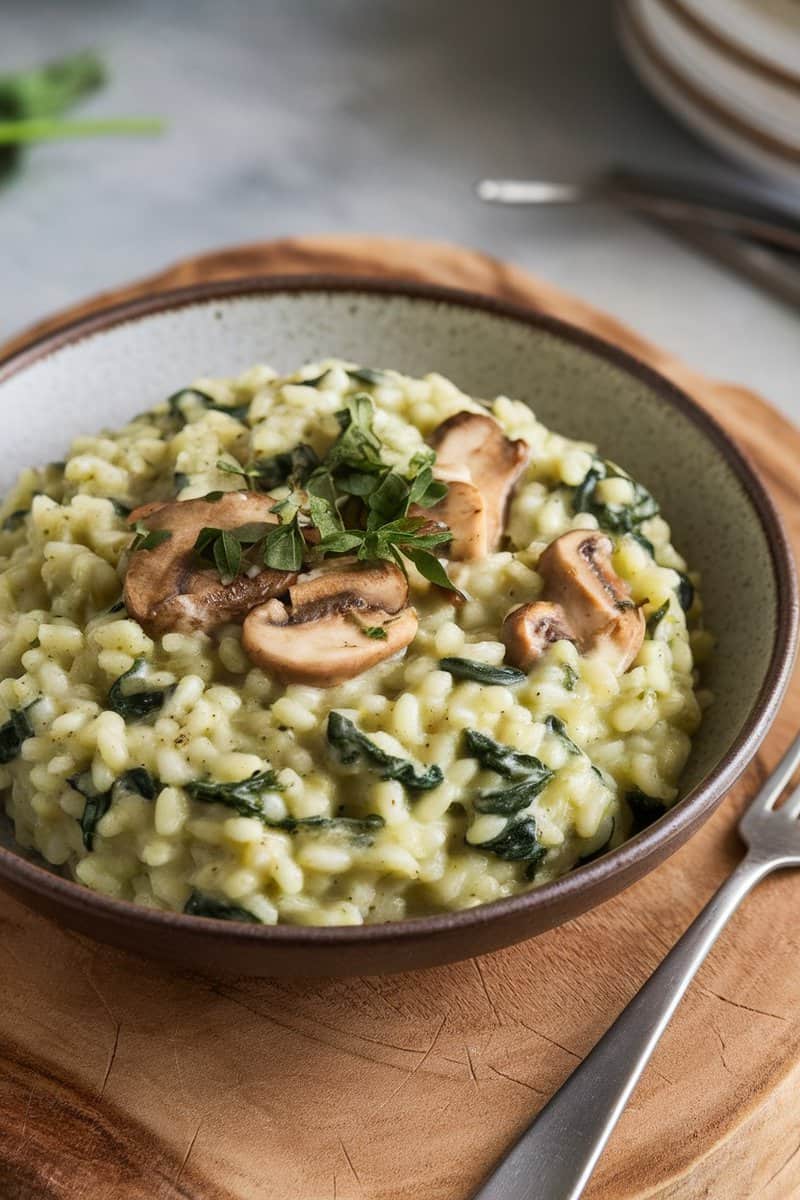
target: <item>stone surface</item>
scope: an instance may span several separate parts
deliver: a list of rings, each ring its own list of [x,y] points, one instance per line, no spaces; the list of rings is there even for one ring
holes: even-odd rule
[[[629,215],[597,209],[536,212],[483,207],[472,195],[472,183],[483,174],[574,178],[615,161],[672,172],[726,175],[730,170],[658,108],[629,72],[614,41],[610,0],[562,0],[558,5],[502,0],[430,0],[425,5],[396,0],[193,0],[191,6],[178,0],[2,0],[0,71],[96,45],[113,72],[108,88],[84,107],[87,114],[163,114],[170,126],[161,138],[52,145],[29,153],[22,173],[0,189],[0,337],[96,290],[113,287],[181,256],[216,246],[298,233],[360,230],[447,239],[485,249],[583,295],[703,370],[759,389],[792,416],[800,418],[796,378],[797,315]]]

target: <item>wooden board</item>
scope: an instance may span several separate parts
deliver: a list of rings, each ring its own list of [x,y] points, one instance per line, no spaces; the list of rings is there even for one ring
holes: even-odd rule
[[[465,1200],[499,1154],[588,1050],[700,908],[741,854],[733,826],[740,806],[785,747],[800,718],[798,680],[764,749],[733,795],[692,841],[663,866],[600,909],[532,942],[477,960],[409,976],[297,983],[193,977],[174,973],[64,932],[6,898],[0,899],[0,1200],[176,1200]],[[785,875],[764,882],[733,921],[681,1007],[623,1118],[586,1194],[592,1200],[754,1200],[785,1200],[800,1194],[800,968],[796,878]],[[514,269],[462,248],[389,239],[351,237],[292,240],[219,252],[181,264],[151,280],[89,302],[78,311],[159,288],[244,274],[325,271],[412,278],[460,286],[549,310],[623,345],[682,384],[730,429],[757,460],[800,548],[797,466],[800,434],[755,394],[702,378],[611,319]]]

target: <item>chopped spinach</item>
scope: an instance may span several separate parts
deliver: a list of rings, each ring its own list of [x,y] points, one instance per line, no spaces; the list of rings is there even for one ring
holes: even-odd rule
[[[552,714],[546,717],[544,724],[549,731],[559,737],[566,746],[570,754],[579,755],[583,755],[583,751],[573,740],[568,733],[564,721]]]
[[[649,491],[614,464],[607,460],[595,459],[583,480],[573,491],[573,507],[575,512],[588,512],[595,516],[601,528],[616,534],[633,533],[646,520],[658,514],[660,510],[658,504]],[[601,481],[613,478],[624,479],[632,485],[633,499],[627,504],[611,504],[599,500],[596,495],[597,486]]]
[[[679,583],[676,590],[679,602],[683,611],[688,613],[691,609],[693,605],[695,596],[695,588],[690,578],[683,572],[678,571],[679,579]]]
[[[570,692],[574,691],[576,683],[578,682],[579,676],[573,667],[569,664],[564,664],[562,668],[564,689]]]
[[[27,714],[30,709],[36,701],[22,709],[12,710],[7,721],[0,726],[0,765],[5,765],[17,757],[25,740],[33,736],[34,732]]]
[[[116,781],[115,785],[123,790],[137,794],[147,800],[154,800],[161,790],[162,786],[160,780],[156,779],[145,768],[137,767],[124,772]]]
[[[637,788],[625,793],[624,797],[632,816],[631,836],[646,828],[663,815],[667,807],[661,800],[647,795]]]
[[[233,809],[241,815],[259,818],[267,823],[261,801],[262,794],[266,791],[281,790],[275,774],[271,769],[260,772],[256,772],[245,780],[231,782],[221,782],[210,780],[196,780],[185,785],[185,790],[192,799],[208,803],[218,803]]]
[[[474,849],[491,853],[505,861],[527,861],[526,875],[530,880],[534,877],[536,867],[547,854],[547,849],[539,843],[536,822],[531,816],[520,820],[509,822],[500,834],[489,840],[479,844],[471,844]]]
[[[306,831],[323,830],[348,835],[355,844],[371,844],[375,832],[385,826],[385,820],[375,813],[362,818],[316,816],[304,818],[293,818],[289,817],[276,821],[264,821],[268,826],[280,829],[293,834]]]
[[[145,521],[136,521],[134,525],[135,536],[130,548],[131,553],[138,551],[150,551],[154,550],[172,537],[172,532],[167,529],[158,529],[150,530]]]
[[[543,769],[547,770],[538,758],[514,750],[506,745],[497,742],[487,735],[471,729],[466,729],[464,736],[469,755],[477,758],[483,767],[508,778],[520,778],[532,774],[536,774]]]
[[[245,420],[249,412],[250,402],[240,405],[224,405],[220,403],[207,393],[193,387],[181,389],[170,396],[166,400],[171,416],[179,422],[179,429],[188,422],[183,407],[184,399],[191,397],[208,411],[214,411],[223,412],[241,422]]]
[[[439,668],[451,674],[454,678],[475,681],[486,685],[513,686],[523,682],[528,678],[524,672],[514,667],[508,666],[494,666],[461,657],[444,657],[439,662]]]
[[[646,622],[646,631],[649,638],[653,637],[657,628],[669,611],[670,602],[667,598],[658,609],[651,613]]]
[[[107,702],[110,709],[123,717],[126,722],[141,720],[160,709],[172,689],[145,690],[129,691],[127,684],[143,676],[146,669],[146,660],[138,657],[131,668],[116,680],[109,691]]]
[[[248,910],[208,896],[193,890],[183,909],[184,914],[221,920],[261,924],[258,918]]]
[[[97,791],[92,781],[91,771],[86,771],[81,774],[68,778],[67,783],[87,800],[79,822],[82,833],[84,846],[88,851],[92,851],[97,824],[109,809],[112,801],[113,787],[102,793]]]
[[[376,386],[385,381],[385,375],[382,371],[366,367],[355,368],[347,369],[347,373],[350,378],[356,382],[369,386]]]
[[[20,509],[11,513],[3,520],[1,528],[3,532],[11,532],[15,531],[21,527],[29,513],[30,509]]]
[[[465,730],[465,738],[470,754],[477,758],[483,767],[513,781],[510,785],[480,792],[472,804],[476,812],[500,815],[511,815],[528,806],[553,778],[554,772],[536,757],[520,753],[474,730]]]
[[[473,808],[477,813],[507,816],[515,814],[528,806],[552,778],[553,773],[542,764],[542,771],[538,774],[532,774],[518,782],[497,790],[480,792],[473,802]]]
[[[352,721],[337,711],[330,711],[327,725],[327,738],[329,743],[337,752],[342,763],[351,765],[360,760],[364,761],[368,769],[375,769],[381,778],[396,780],[410,790],[428,790],[438,787],[442,782],[444,777],[440,767],[434,763],[421,772],[417,772],[410,761],[387,753],[362,733]]]

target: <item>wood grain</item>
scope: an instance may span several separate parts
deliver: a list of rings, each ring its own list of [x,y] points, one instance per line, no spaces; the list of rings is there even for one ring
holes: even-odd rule
[[[737,811],[787,743],[800,715],[798,680],[761,754],[731,797],[692,841],[663,866],[605,906],[537,940],[488,957],[410,976],[338,981],[211,980],[171,972],[60,930],[4,897],[0,899],[0,1199],[5,1200],[177,1200],[465,1200],[495,1158],[590,1048],[720,882],[740,853],[734,829]],[[800,1085],[800,968],[795,879],[771,878],[746,903],[691,989],[634,1097],[586,1194],[592,1200],[787,1200],[800,1194],[800,1137],[796,1099]],[[462,248],[394,239],[325,237],[236,248],[184,262],[158,276],[80,305],[70,316],[159,288],[257,273],[332,272],[426,280],[467,288],[551,311],[624,346],[677,381],[712,411],[755,457],[800,548],[797,468],[800,434],[754,393],[705,379],[610,318],[513,268]]]

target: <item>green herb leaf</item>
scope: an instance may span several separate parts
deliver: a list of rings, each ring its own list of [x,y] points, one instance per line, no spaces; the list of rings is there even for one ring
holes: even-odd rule
[[[564,664],[562,668],[563,680],[564,689],[570,692],[574,691],[576,683],[578,682],[579,676],[573,667],[569,664]]]
[[[90,770],[81,774],[68,778],[67,783],[75,790],[86,798],[86,802],[83,813],[79,821],[85,847],[87,851],[92,852],[97,823],[108,810],[111,804],[113,787],[105,792],[99,793],[94,786]]]
[[[387,634],[386,629],[382,626],[365,626],[359,624],[359,628],[364,635],[374,640],[387,640]]]
[[[505,861],[528,861],[528,878],[532,878],[532,870],[545,856],[548,850],[539,843],[536,822],[531,816],[517,821],[510,821],[502,832],[488,841],[478,844],[470,844],[473,849],[491,853]]]
[[[527,680],[527,675],[522,671],[512,666],[494,666],[460,657],[446,657],[439,660],[439,668],[451,674],[455,678],[474,681],[485,685],[508,686],[515,686]]]
[[[661,800],[649,796],[638,789],[634,789],[625,793],[624,799],[631,813],[632,821],[630,836],[642,831],[663,815],[667,807]]]
[[[12,710],[7,721],[0,726],[0,765],[5,765],[17,757],[25,740],[35,735],[27,714],[36,701],[22,709]]]
[[[233,532],[224,529],[214,543],[214,561],[222,583],[227,586],[235,579],[239,572],[242,558],[241,546]]]
[[[569,735],[564,721],[552,714],[546,717],[544,724],[549,731],[559,737],[564,743],[571,754],[583,756],[584,752],[573,740]]]
[[[132,690],[130,685],[145,674],[147,666],[145,658],[137,658],[132,667],[115,681],[108,693],[107,704],[111,710],[118,713],[127,722],[140,720],[151,715],[161,707],[173,688],[154,690]]]
[[[276,775],[271,769],[261,772],[257,772],[244,780],[232,782],[219,782],[211,780],[196,780],[185,785],[186,792],[192,799],[208,803],[218,803],[233,809],[242,816],[253,816],[266,821],[261,800],[264,792],[281,790]]]
[[[337,752],[342,763],[349,766],[363,760],[367,767],[377,771],[381,779],[395,779],[410,790],[430,790],[439,786],[444,777],[440,767],[434,763],[419,773],[410,761],[388,754],[362,733],[352,721],[337,711],[331,711],[328,718],[327,729],[327,740]]]
[[[257,459],[246,468],[249,476],[260,491],[269,492],[290,482],[295,487],[302,486],[319,464],[319,459],[312,446],[302,443],[287,452],[283,452],[271,457]]]
[[[145,768],[137,767],[126,771],[116,780],[115,785],[125,791],[135,793],[148,800],[154,800],[162,789],[161,781],[152,776]]]
[[[288,523],[272,528],[264,540],[264,562],[267,567],[282,571],[300,571],[306,552],[305,542],[299,527],[297,512],[294,516]]]
[[[660,513],[659,505],[648,491],[614,463],[596,458],[583,480],[573,491],[573,508],[575,512],[588,512],[595,516],[601,528],[619,535],[637,531],[642,522]],[[608,504],[596,498],[597,483],[609,478],[618,478],[626,480],[632,485],[633,498],[629,504]]]
[[[358,531],[344,531],[339,533],[331,533],[319,543],[318,551],[324,554],[344,554],[363,545],[364,535]]]
[[[139,551],[152,551],[172,537],[172,531],[165,529],[150,530],[144,521],[137,521],[134,525],[135,536],[130,548],[131,553]]]
[[[676,572],[679,576],[679,584],[676,590],[679,602],[684,612],[688,613],[693,606],[695,595],[695,588],[690,578],[684,572]]]
[[[438,558],[424,549],[413,548],[406,544],[402,544],[402,552],[414,565],[423,577],[435,585],[453,593],[463,599],[464,595],[450,579]]]
[[[197,891],[193,890],[183,909],[184,914],[220,920],[261,924],[258,918],[248,910],[208,896]]]
[[[326,831],[334,834],[347,835],[356,845],[368,845],[373,842],[375,832],[386,824],[383,818],[376,814],[371,814],[363,818],[333,817],[316,816],[305,818],[285,818],[278,821],[264,821],[270,827],[280,829],[293,834],[305,832]]]
[[[519,778],[538,773],[543,769],[547,770],[538,758],[514,750],[510,747],[496,741],[487,735],[472,729],[467,729],[463,735],[469,755],[478,759],[482,767],[508,778]]]
[[[224,413],[243,423],[249,414],[250,402],[239,405],[225,405],[220,403],[207,393],[192,387],[181,389],[168,397],[166,402],[173,417],[177,419],[181,427],[186,424],[188,419],[185,412],[184,403],[187,399],[193,401],[207,411],[216,411]]]
[[[434,479],[430,466],[423,466],[413,478],[408,497],[408,504],[418,504],[425,508],[429,508],[440,502],[447,494],[448,488],[446,483]]]
[[[658,609],[651,613],[646,622],[646,632],[648,637],[652,638],[658,626],[669,611],[670,602],[667,598]]]

